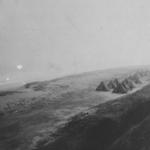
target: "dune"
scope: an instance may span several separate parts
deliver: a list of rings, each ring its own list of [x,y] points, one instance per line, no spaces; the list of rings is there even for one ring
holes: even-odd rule
[[[150,84],[141,90],[129,95],[101,104],[91,109],[95,110],[91,112],[81,113],[73,117],[65,126],[60,129],[52,136],[56,139],[48,143],[47,141],[39,144],[36,150],[94,150],[101,150],[99,149],[108,150],[132,150],[130,149],[139,150],[144,149],[148,150],[150,146],[149,140],[150,135],[149,133],[150,111],[150,100],[149,102],[150,96]]]
[[[42,150],[75,150],[83,150],[88,148],[92,150],[92,146],[95,150],[101,147],[105,150],[108,145],[114,147],[111,145],[131,127],[137,123],[132,123],[132,117],[131,119],[131,123],[127,121],[127,125],[124,125],[125,129],[118,131],[121,124],[117,123],[117,118],[120,122],[124,116],[124,114],[128,113],[128,109],[134,110],[138,104],[141,104],[139,100],[132,100],[136,94],[139,96],[135,97],[141,100],[144,92],[148,98],[149,86],[146,86],[149,82],[147,77],[142,84],[137,85],[133,90],[125,94],[115,93],[111,91],[101,92],[95,90],[98,84],[104,80],[108,81],[117,78],[123,80],[125,77],[138,71],[140,68],[126,68],[120,69],[98,71],[69,76],[64,77],[48,81],[40,81],[24,84],[26,85],[9,90],[0,92],[0,149],[5,150],[31,150],[35,149]],[[141,103],[145,106],[141,105],[137,107],[138,109],[147,107],[144,117],[148,114],[147,104],[148,103],[146,98],[146,102]],[[98,144],[100,139],[104,145]],[[110,139],[108,137],[109,132],[112,133],[109,135]],[[110,141],[104,141],[108,138]],[[118,133],[113,133],[113,130]],[[142,117],[140,121],[145,118]],[[83,143],[89,143],[86,145]]]

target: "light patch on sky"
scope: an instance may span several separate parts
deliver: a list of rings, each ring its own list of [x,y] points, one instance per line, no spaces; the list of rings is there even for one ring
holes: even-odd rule
[[[10,81],[10,78],[8,77],[7,76],[6,81]]]
[[[7,76],[7,73],[15,78],[16,80],[19,75],[19,79],[28,77],[43,76],[53,77],[64,75],[93,70],[132,65],[143,65],[150,64],[150,11],[149,7],[150,3],[148,0],[117,0],[113,1],[109,0],[45,0],[1,0],[0,5],[0,73]],[[19,73],[14,66],[21,63],[24,68],[18,67],[23,70]]]
[[[24,69],[23,68],[23,65],[17,65],[17,69],[20,70]]]

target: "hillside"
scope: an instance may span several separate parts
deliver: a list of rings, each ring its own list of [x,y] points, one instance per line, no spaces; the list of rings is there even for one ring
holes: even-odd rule
[[[127,125],[123,125],[121,121],[123,116],[129,112],[126,110],[135,110],[137,105],[141,113],[142,109],[149,106],[147,99],[145,101],[145,96],[149,98],[149,86],[145,86],[149,83],[149,78],[144,80],[142,84],[137,84],[135,89],[126,94],[114,93],[110,91],[104,92],[95,90],[101,81],[117,78],[120,80],[124,79],[125,77],[138,71],[139,67],[126,69],[120,69],[99,71],[72,76],[65,77],[49,81],[32,82],[18,88],[8,91],[4,91],[0,92],[0,149],[5,150],[31,150],[35,149],[42,150],[75,150],[86,150],[94,148],[95,150],[101,147],[106,149],[108,145],[111,145],[117,138],[122,136],[129,128],[136,124],[139,120],[134,122],[134,118],[131,118],[131,123],[127,121]],[[100,138],[102,140],[104,145],[98,145]],[[144,118],[148,114],[148,110],[144,109],[147,111],[143,114]],[[87,141],[90,145],[84,145]],[[135,99],[140,99],[132,101],[132,98]],[[144,119],[142,116],[139,121]],[[108,141],[104,141],[107,137]],[[141,105],[141,98],[143,103]],[[78,147],[74,147],[75,144]],[[109,131],[110,135],[108,137]]]
[[[125,96],[121,98],[101,104],[93,108],[94,111],[83,113],[81,113],[71,119],[70,122],[60,129],[51,137],[55,137],[55,141],[50,143],[39,143],[39,147],[35,150],[101,150],[99,149],[106,150],[143,150],[141,149],[148,150],[150,147],[150,134],[149,130],[150,114],[150,84],[141,90],[133,94]]]

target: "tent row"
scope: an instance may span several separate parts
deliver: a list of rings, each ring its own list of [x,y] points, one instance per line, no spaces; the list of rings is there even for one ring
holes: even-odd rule
[[[117,78],[109,81],[102,81],[96,89],[96,91],[112,91],[114,93],[122,93],[120,94],[127,93],[129,91],[130,91],[135,88],[137,84],[141,84],[143,82],[140,79],[141,74],[140,76],[137,72],[136,74],[130,76],[121,81],[120,82]]]

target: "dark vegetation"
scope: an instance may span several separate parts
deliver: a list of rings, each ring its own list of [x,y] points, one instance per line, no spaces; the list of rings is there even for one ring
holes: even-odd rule
[[[11,114],[9,113],[13,114],[11,113],[17,113],[15,112],[20,113],[28,110],[26,110],[27,108],[29,110],[28,106],[30,105],[31,106],[33,101],[35,100],[33,99],[34,100],[30,100],[30,102],[28,102],[24,99],[19,100],[21,101],[15,102],[9,102],[5,104],[7,105],[3,108],[3,112],[7,114]]]
[[[149,127],[150,121],[150,84],[141,90],[133,94],[129,95],[123,97],[100,105],[95,107],[95,112],[91,113],[82,113],[72,118],[64,127],[60,129],[53,135],[54,141],[47,144],[47,141],[42,143],[36,150],[121,150],[143,150],[141,149],[147,150],[150,146],[150,131]]]
[[[0,96],[5,96],[12,95],[18,93],[22,93],[19,91],[1,91],[0,94]]]
[[[46,90],[48,84],[45,80],[45,82],[33,82],[25,84],[24,87],[27,89],[33,89],[35,91],[42,91]]]

